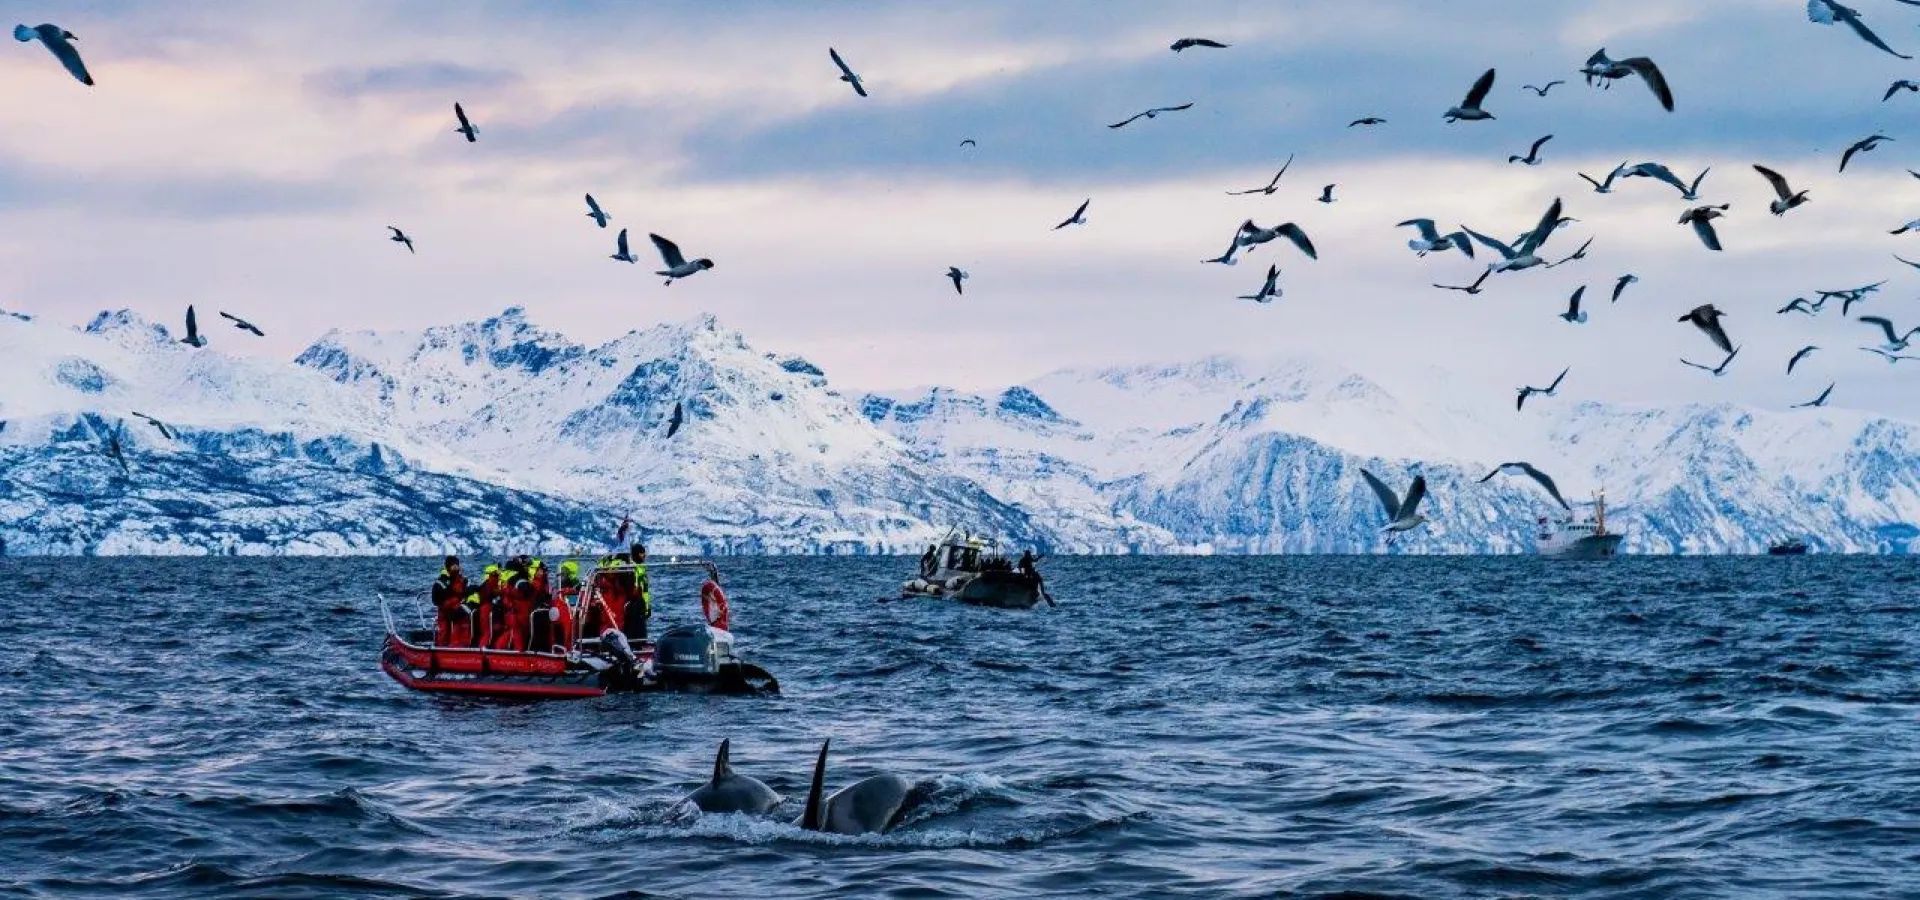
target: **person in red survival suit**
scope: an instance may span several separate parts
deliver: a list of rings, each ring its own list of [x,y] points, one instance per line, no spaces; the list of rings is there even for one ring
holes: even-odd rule
[[[502,572],[501,601],[505,612],[503,628],[495,633],[490,646],[494,649],[513,651],[527,650],[535,590],[531,580],[529,560],[523,555],[512,558]]]
[[[442,647],[466,647],[472,644],[472,615],[463,603],[468,593],[468,586],[461,569],[459,557],[450,555],[444,559],[444,568],[432,586],[432,603],[436,610],[435,645]]]
[[[582,602],[583,591],[577,561],[569,559],[562,562],[559,567],[560,589],[554,600],[554,613],[557,630],[556,641],[562,648],[571,648],[574,634],[575,611]]]
[[[529,598],[530,634],[528,649],[534,652],[565,652],[568,644],[568,635],[571,629],[571,615],[566,603],[548,590],[549,580],[545,564],[536,558],[531,564],[531,571],[526,583]]]
[[[609,628],[617,630],[619,626],[618,617],[611,607],[609,594],[612,590],[612,576],[601,571],[594,576],[592,589],[585,593],[578,616],[579,634],[584,638],[596,638]]]
[[[596,592],[602,602],[606,615],[592,623],[596,626],[593,630],[582,632],[596,637],[608,628],[623,629],[629,588],[631,584],[630,574],[625,572],[609,572],[608,568],[628,565],[630,560],[626,553],[608,555],[600,561],[600,567],[595,576]]]
[[[505,611],[502,596],[502,576],[500,568],[495,565],[487,565],[484,570],[484,579],[472,594],[478,601],[475,609],[474,646],[488,648],[493,647],[495,635],[505,630]]]

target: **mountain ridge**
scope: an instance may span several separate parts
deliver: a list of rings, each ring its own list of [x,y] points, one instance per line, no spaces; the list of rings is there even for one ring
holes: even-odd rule
[[[1437,388],[1383,384],[1328,360],[1209,356],[1184,362],[1065,369],[980,394],[947,389],[841,394],[819,367],[796,355],[760,351],[710,315],[647,327],[590,347],[539,327],[517,306],[485,319],[405,332],[329,331],[287,363],[225,355],[179,344],[168,330],[126,310],[103,312],[79,329],[12,314],[0,318],[0,444],[0,535],[13,552],[439,552],[438,548],[603,545],[619,518],[631,512],[653,544],[679,552],[914,552],[952,523],[1059,552],[1525,552],[1538,517],[1560,512],[1525,479],[1476,480],[1496,463],[1527,458],[1556,476],[1570,500],[1608,489],[1612,522],[1627,529],[1629,552],[1744,552],[1805,532],[1830,551],[1903,551],[1920,531],[1920,426],[1841,408],[1778,413],[1725,403],[1651,407],[1540,397],[1509,419],[1461,408]],[[1362,466],[1403,490],[1416,472],[1429,478],[1428,526],[1388,544]],[[130,465],[126,474],[102,451],[118,428]],[[666,419],[679,404],[686,422],[669,438]],[[131,417],[136,410],[168,423],[170,434]]]

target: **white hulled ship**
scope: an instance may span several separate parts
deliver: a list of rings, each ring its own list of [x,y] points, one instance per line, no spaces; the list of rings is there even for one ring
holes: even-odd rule
[[[1610,559],[1616,555],[1625,534],[1608,530],[1605,516],[1606,512],[1604,492],[1596,497],[1592,515],[1582,520],[1569,516],[1556,523],[1544,515],[1537,520],[1536,552],[1541,555],[1577,559]]]

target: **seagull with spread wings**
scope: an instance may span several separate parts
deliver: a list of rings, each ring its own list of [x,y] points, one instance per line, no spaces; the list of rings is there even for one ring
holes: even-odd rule
[[[1287,160],[1266,186],[1247,190],[1225,192],[1231,196],[1236,196],[1254,194],[1270,195],[1276,192],[1278,182],[1290,166],[1294,157],[1291,153]]]
[[[829,51],[831,59],[841,72],[839,80],[847,82],[858,96],[867,98],[868,94],[864,87],[861,77],[851,69],[834,48],[829,47]]]
[[[689,260],[685,258],[677,244],[657,234],[650,233],[649,237],[661,257],[666,268],[655,273],[667,278],[665,283],[668,287],[677,279],[688,277],[701,271],[713,268],[714,264],[710,259],[700,258]]]
[[[1674,111],[1674,96],[1664,76],[1656,64],[1648,57],[1633,57],[1614,61],[1606,55],[1605,48],[1600,48],[1579,71],[1590,85],[1597,83],[1604,88],[1610,86],[1612,81],[1636,75],[1640,76],[1667,112]]]
[[[1557,389],[1570,370],[1570,367],[1564,369],[1550,384],[1547,388],[1537,388],[1530,386],[1523,386],[1517,390],[1516,411],[1522,411],[1526,400],[1533,395],[1552,396],[1557,396]]]
[[[1490,68],[1478,78],[1460,105],[1449,108],[1443,115],[1443,119],[1448,122],[1489,120],[1495,118],[1492,114],[1482,110],[1482,104],[1495,82],[1495,69]]]
[[[1571,506],[1560,493],[1554,480],[1528,462],[1503,462],[1476,483],[1484,483],[1503,473],[1522,474],[1530,478],[1544,488],[1555,501],[1565,509],[1571,511]]]
[[[245,331],[260,337],[264,337],[263,331],[253,324],[245,320],[224,311],[220,311],[218,315],[232,322],[237,329]]]
[[[1125,126],[1141,118],[1152,119],[1162,113],[1188,110],[1194,105],[1192,101],[1175,106],[1155,107],[1136,114],[1120,122],[1107,125],[1111,129],[1117,129]]]
[[[1427,491],[1426,481],[1423,475],[1416,476],[1404,501],[1400,498],[1378,478],[1366,470],[1360,469],[1363,477],[1381,503],[1388,517],[1388,522],[1383,530],[1396,534],[1411,530],[1426,522],[1428,518],[1416,512]]]

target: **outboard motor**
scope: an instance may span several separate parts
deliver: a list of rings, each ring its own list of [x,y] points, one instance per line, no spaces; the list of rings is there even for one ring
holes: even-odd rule
[[[714,632],[704,625],[679,625],[668,629],[656,639],[654,662],[656,670],[664,676],[712,676],[718,674],[721,663],[729,660],[732,649],[716,639]]]

